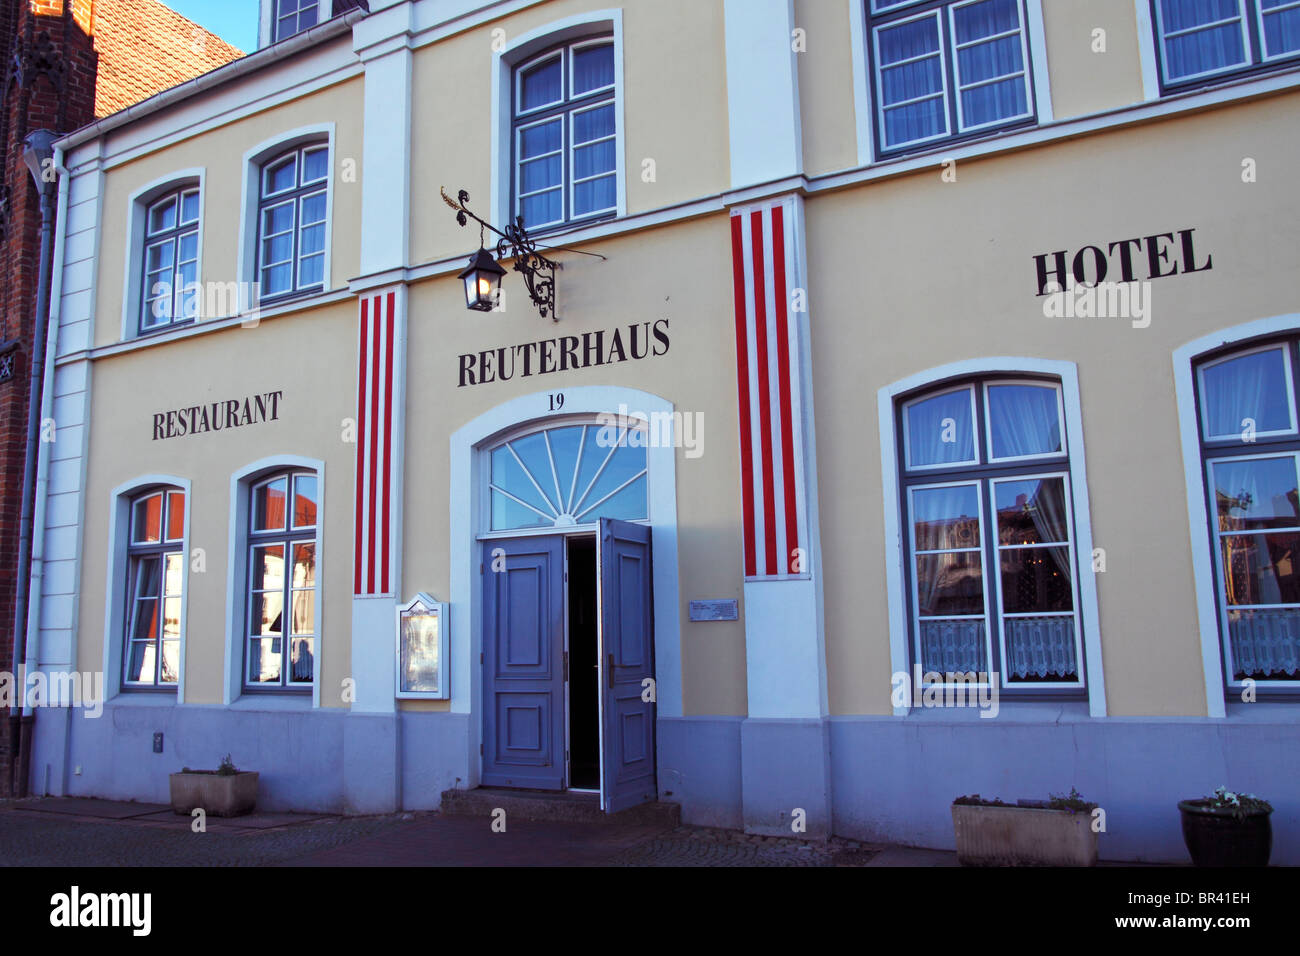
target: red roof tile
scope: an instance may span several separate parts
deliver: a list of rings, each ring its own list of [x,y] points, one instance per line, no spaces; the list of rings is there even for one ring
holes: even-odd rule
[[[99,0],[95,4],[94,43],[98,58],[95,116],[101,118],[240,57],[243,52],[156,0]]]

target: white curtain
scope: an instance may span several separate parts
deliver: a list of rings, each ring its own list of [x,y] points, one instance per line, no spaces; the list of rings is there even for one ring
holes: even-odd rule
[[[970,391],[964,389],[915,403],[907,408],[908,425],[909,463],[912,467],[927,465],[969,461],[974,458],[971,413]],[[951,419],[951,426],[945,423]]]
[[[1288,428],[1290,423],[1289,403],[1282,352],[1275,350],[1249,354],[1208,367],[1202,372],[1202,379],[1205,433],[1207,437],[1235,436],[1243,431],[1245,419],[1252,419],[1256,431],[1270,431]]]
[[[1056,453],[1062,450],[1057,394],[1055,388],[1027,385],[999,385],[988,388],[989,416],[991,425],[993,458],[1007,458]]]
[[[1279,608],[1275,609],[1233,612],[1229,614],[1229,634],[1234,668],[1234,680],[1248,677],[1282,679],[1300,679],[1300,608]]]
[[[967,620],[920,621],[921,664],[923,673],[936,672],[942,674],[956,673],[987,672],[988,666],[985,659],[984,620],[972,619]]]
[[[940,41],[939,19],[936,15],[877,30],[881,72],[880,101],[884,116],[886,145],[892,146],[927,138],[944,132],[946,124],[944,98],[933,94],[942,94],[945,87],[942,63],[939,55]],[[902,106],[892,106],[921,97],[934,97]]]
[[[1239,0],[1161,0],[1166,70],[1169,79],[1176,79],[1238,64],[1244,63],[1243,24],[1240,19],[1214,26],[1204,26],[1219,21],[1240,17]],[[1179,33],[1188,29],[1195,32]]]
[[[1074,621],[1073,616],[1040,616],[1042,617],[1008,618],[1004,621],[1007,649],[1007,659],[1004,663],[1009,678],[1024,680],[1075,680],[1078,675]]]
[[[1275,9],[1291,2],[1291,0],[1261,0],[1264,44],[1266,55],[1273,56],[1300,50],[1300,7],[1294,7],[1284,10]]]

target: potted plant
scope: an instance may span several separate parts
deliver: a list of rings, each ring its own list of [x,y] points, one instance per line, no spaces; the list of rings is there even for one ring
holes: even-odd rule
[[[1267,866],[1271,854],[1272,836],[1270,818],[1273,808],[1268,802],[1253,795],[1232,792],[1221,786],[1209,797],[1181,801],[1178,805],[1180,810],[1184,840],[1194,864],[1199,867],[1236,867]]]
[[[1015,805],[974,795],[958,797],[951,805],[958,859],[962,865],[1018,866],[1022,865],[1069,866],[1095,866],[1098,858],[1098,832],[1093,826],[1093,812],[1098,805],[1085,800],[1073,787],[1069,795],[1053,795],[1047,800],[1020,800]]]
[[[221,817],[235,816],[252,812],[256,802],[259,773],[238,770],[227,753],[216,770],[192,770],[187,767],[169,776],[171,805],[177,814],[190,814],[196,808],[204,810],[206,814]]]

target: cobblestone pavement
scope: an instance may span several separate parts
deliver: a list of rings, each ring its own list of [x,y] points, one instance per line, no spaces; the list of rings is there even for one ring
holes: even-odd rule
[[[508,834],[493,833],[487,818],[443,816],[437,813],[409,813],[369,817],[334,817],[259,830],[229,830],[215,820],[206,833],[194,833],[174,820],[166,824],[130,819],[92,819],[36,811],[17,804],[0,805],[0,866],[345,866],[476,865],[685,866],[858,866],[867,863],[880,848],[839,839],[825,843],[746,835],[735,831],[687,826],[665,831],[650,827],[525,821],[511,825]]]

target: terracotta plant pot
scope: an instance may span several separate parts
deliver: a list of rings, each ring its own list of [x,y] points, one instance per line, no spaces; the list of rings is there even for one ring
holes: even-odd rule
[[[1010,866],[1095,866],[1098,858],[1098,833],[1092,829],[1092,815],[1085,812],[1030,807],[953,804],[952,811],[958,858],[961,865]]]
[[[1226,809],[1210,807],[1208,798],[1181,801],[1178,805],[1181,813],[1182,827],[1185,843],[1194,864],[1199,867],[1252,867],[1267,866],[1271,853],[1272,839],[1270,810],[1257,810],[1238,815]]]
[[[212,771],[184,771],[170,774],[170,797],[173,810],[179,814],[190,814],[196,808],[204,810],[206,814],[219,817],[237,816],[251,812],[255,808],[259,776],[257,772],[241,771],[225,775]]]

